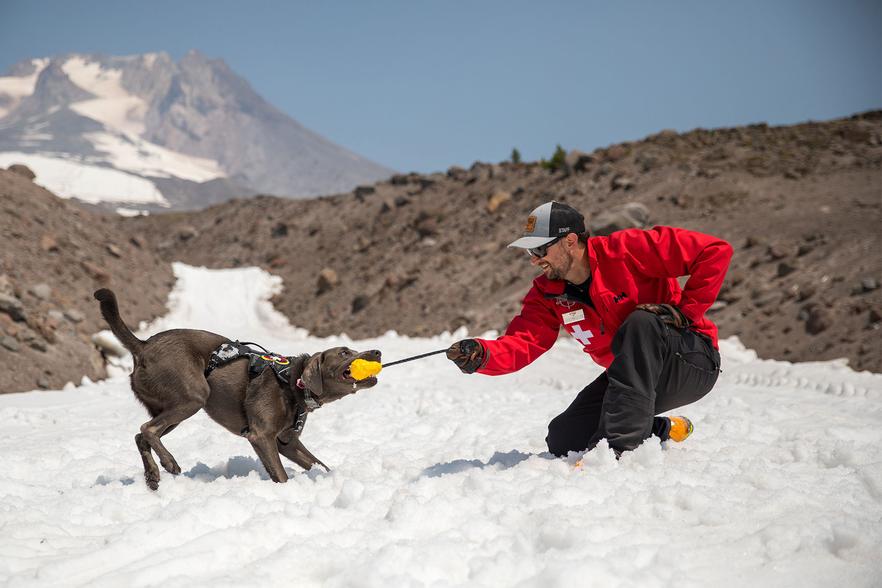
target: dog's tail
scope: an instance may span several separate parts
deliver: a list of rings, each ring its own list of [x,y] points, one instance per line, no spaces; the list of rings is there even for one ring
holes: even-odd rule
[[[98,290],[94,293],[94,297],[100,302],[100,309],[103,316],[114,334],[127,349],[134,354],[138,353],[145,342],[137,338],[127,326],[120,316],[116,296],[110,289],[103,288]]]

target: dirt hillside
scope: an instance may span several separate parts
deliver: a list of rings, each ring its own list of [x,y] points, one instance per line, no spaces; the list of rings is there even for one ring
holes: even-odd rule
[[[120,226],[118,217],[97,215],[61,199],[31,182],[26,170],[10,171],[0,170],[0,366],[0,392],[12,392],[46,388],[59,388],[69,381],[79,383],[84,375],[94,380],[105,376],[104,360],[91,339],[92,334],[106,328],[91,293],[100,286],[111,287],[127,300],[127,318],[135,324],[164,313],[165,303],[173,278],[170,266],[160,258],[143,238]]]

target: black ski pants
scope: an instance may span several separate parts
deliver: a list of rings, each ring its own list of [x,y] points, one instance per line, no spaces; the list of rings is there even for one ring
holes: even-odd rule
[[[634,449],[653,434],[667,441],[670,427],[669,420],[654,415],[697,401],[708,393],[716,383],[720,366],[720,356],[708,338],[689,329],[678,329],[663,322],[659,316],[643,310],[636,310],[627,317],[612,340],[613,361],[607,370],[582,390],[568,408],[550,422],[546,441],[550,452],[563,457],[570,451],[581,451],[592,448],[604,437],[617,454]]]

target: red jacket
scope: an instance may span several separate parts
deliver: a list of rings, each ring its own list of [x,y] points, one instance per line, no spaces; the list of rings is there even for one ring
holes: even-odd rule
[[[617,232],[609,236],[588,238],[587,247],[591,277],[589,293],[593,306],[563,296],[566,282],[538,276],[524,299],[521,313],[511,321],[504,335],[495,340],[480,340],[487,352],[485,363],[477,372],[489,375],[501,375],[516,371],[528,365],[554,345],[561,326],[581,343],[595,362],[606,368],[612,363],[611,342],[619,326],[639,303],[667,303],[677,306],[692,323],[690,328],[709,337],[718,349],[717,328],[704,314],[714,301],[720,289],[733,252],[731,245],[722,239],[685,229],[657,226],[650,230],[630,229]],[[682,290],[676,277],[690,275]]]

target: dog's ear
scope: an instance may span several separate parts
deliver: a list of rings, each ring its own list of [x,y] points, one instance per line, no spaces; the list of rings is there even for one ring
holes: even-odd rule
[[[309,391],[319,396],[323,395],[322,368],[322,353],[316,353],[307,360],[306,366],[301,376],[302,381]]]

